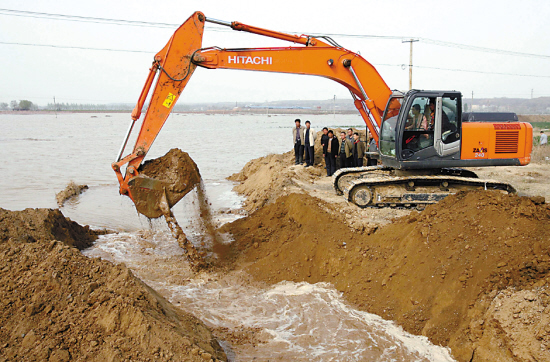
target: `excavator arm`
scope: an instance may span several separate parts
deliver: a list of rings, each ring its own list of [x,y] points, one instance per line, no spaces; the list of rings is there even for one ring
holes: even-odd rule
[[[251,26],[237,22],[228,22],[207,18],[200,12],[196,12],[176,30],[166,45],[155,57],[144,87],[132,115],[132,121],[116,161],[112,165],[120,185],[120,193],[129,196],[135,203],[138,211],[149,217],[157,217],[161,214],[148,212],[149,208],[142,208],[138,206],[151,202],[150,191],[156,189],[156,195],[161,195],[166,185],[139,176],[139,167],[197,66],[212,69],[233,69],[311,75],[319,76],[333,80],[348,88],[356,106],[375,140],[378,141],[382,114],[392,92],[373,66],[359,55],[343,48],[329,38],[287,34]],[[295,43],[301,46],[273,48],[229,49],[213,48],[202,48],[202,37],[206,21],[243,31]],[[140,115],[155,78],[157,78],[142,125],[136,140],[132,153],[122,157],[133,128]],[[122,167],[127,164],[126,170],[123,175]]]

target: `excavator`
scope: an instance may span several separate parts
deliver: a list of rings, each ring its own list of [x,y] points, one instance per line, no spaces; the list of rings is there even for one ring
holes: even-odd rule
[[[391,90],[374,67],[360,55],[344,48],[327,36],[294,35],[265,29],[236,22],[229,22],[206,17],[202,12],[195,12],[174,33],[164,48],[156,54],[143,89],[131,116],[132,120],[116,161],[112,165],[120,185],[120,193],[131,197],[139,212],[149,217],[159,217],[162,213],[158,204],[171,207],[183,196],[170,195],[170,184],[140,173],[140,166],[155,139],[197,67],[209,69],[231,69],[311,75],[327,78],[339,83],[348,89],[355,105],[377,146],[379,165],[338,170],[333,177],[335,191],[359,207],[399,206],[403,207],[424,205],[437,202],[448,195],[462,190],[491,189],[516,192],[511,185],[496,181],[479,179],[475,173],[462,167],[507,166],[527,165],[531,158],[533,130],[529,123],[519,122],[514,113],[462,113],[462,96],[459,91],[431,90],[412,90],[405,93]],[[204,29],[207,22],[228,27],[232,29],[290,42],[296,45],[285,47],[251,48],[231,49],[201,46]],[[122,157],[133,128],[141,113],[155,79],[157,79],[132,152]]]

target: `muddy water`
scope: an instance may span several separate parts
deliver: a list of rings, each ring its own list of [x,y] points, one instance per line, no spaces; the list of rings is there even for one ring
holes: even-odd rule
[[[386,321],[375,315],[356,310],[345,303],[340,293],[327,283],[314,284],[285,282],[269,287],[251,284],[246,276],[237,274],[223,275],[204,273],[194,276],[189,269],[186,259],[175,241],[165,231],[131,233],[102,236],[95,246],[85,251],[85,256],[105,258],[116,263],[123,262],[141,278],[176,305],[183,305],[215,330],[228,330],[229,337],[225,336],[221,343],[231,360],[238,361],[251,361],[255,359],[278,361],[362,361],[366,360],[387,361],[452,361],[448,350],[431,344],[426,338],[408,334],[391,322]]]
[[[285,283],[271,287],[251,286],[245,275],[228,275],[192,274],[181,249],[171,235],[163,220],[151,221],[138,215],[129,199],[118,195],[116,179],[110,167],[113,161],[127,126],[129,114],[69,114],[21,116],[0,114],[0,158],[0,207],[16,210],[32,207],[56,207],[55,193],[61,190],[72,180],[80,184],[87,184],[91,187],[77,199],[68,201],[62,209],[63,214],[80,223],[115,229],[121,233],[101,237],[85,254],[125,263],[142,279],[176,304],[183,304],[213,328],[225,331],[220,338],[229,356],[235,361],[266,360],[311,360],[450,361],[449,351],[431,344],[424,338],[409,335],[396,326],[373,315],[355,310],[347,305],[338,292],[327,284]],[[162,156],[170,148],[178,147],[188,152],[197,164],[203,177],[208,198],[212,204],[214,222],[222,224],[241,216],[231,211],[239,207],[242,199],[231,191],[233,185],[224,178],[240,170],[248,160],[268,154],[286,151],[291,148],[290,129],[295,118],[310,119],[319,130],[323,125],[334,126],[363,125],[359,116],[347,115],[335,119],[331,116],[244,116],[172,115],[147,156],[151,158]],[[174,213],[191,241],[197,244],[206,240],[200,219],[200,207],[195,190],[175,206]]]

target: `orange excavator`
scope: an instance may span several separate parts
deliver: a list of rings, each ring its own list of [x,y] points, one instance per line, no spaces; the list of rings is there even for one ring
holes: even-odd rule
[[[333,177],[335,190],[360,207],[375,206],[411,206],[433,203],[452,193],[467,189],[492,189],[515,192],[512,186],[497,181],[481,180],[472,172],[460,167],[525,165],[529,163],[532,147],[532,126],[528,123],[519,122],[514,113],[462,113],[462,96],[460,92],[412,90],[406,93],[391,90],[374,67],[360,55],[344,48],[329,37],[321,36],[295,35],[263,29],[238,22],[229,22],[208,18],[202,12],[196,12],[177,29],[164,48],[156,54],[144,87],[132,115],[132,121],[116,161],[112,165],[120,185],[120,193],[131,198],[140,212],[150,217],[161,216],[156,205],[169,187],[166,183],[140,174],[140,166],[155,139],[197,67],[212,69],[232,69],[299,74],[320,76],[337,82],[347,88],[377,147],[377,151],[370,155],[379,159],[381,165],[338,170]],[[286,47],[226,49],[217,47],[202,48],[202,37],[206,21],[236,30],[291,42],[298,45]],[[155,78],[156,83],[132,153],[123,157],[124,150],[135,123],[139,118]],[[178,201],[172,199],[170,207]]]

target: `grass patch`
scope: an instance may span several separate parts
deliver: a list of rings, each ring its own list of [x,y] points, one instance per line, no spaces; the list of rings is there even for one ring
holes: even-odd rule
[[[534,163],[548,163],[550,159],[550,146],[547,145],[543,146],[538,146],[538,145],[533,147],[533,150],[531,156],[531,162]]]

